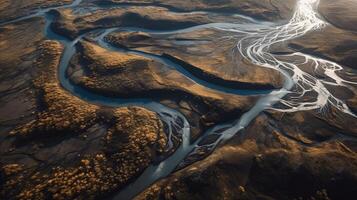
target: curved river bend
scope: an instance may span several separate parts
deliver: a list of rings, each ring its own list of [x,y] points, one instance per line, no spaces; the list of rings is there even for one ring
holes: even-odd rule
[[[168,127],[169,148],[172,148],[173,128],[178,129],[178,136],[182,138],[182,142],[178,149],[169,157],[158,164],[149,166],[135,181],[122,190],[114,199],[131,199],[146,188],[156,181],[169,175],[186,158],[202,148],[212,150],[219,144],[231,138],[247,126],[260,113],[268,108],[284,112],[292,112],[306,110],[322,110],[330,106],[335,108],[340,112],[355,116],[349,109],[346,104],[328,91],[325,85],[335,85],[346,86],[357,83],[344,80],[336,74],[344,68],[336,63],[301,53],[294,53],[282,55],[275,55],[269,51],[272,46],[304,35],[309,32],[325,27],[327,23],[322,20],[316,10],[320,0],[298,0],[293,16],[290,21],[283,25],[257,21],[249,18],[250,23],[216,23],[202,25],[180,30],[163,32],[154,32],[154,34],[169,34],[195,31],[206,28],[214,28],[229,33],[234,39],[239,35],[236,47],[239,53],[246,59],[256,65],[273,69],[278,71],[285,76],[284,88],[274,91],[254,91],[236,90],[213,84],[195,77],[178,64],[159,56],[143,52],[128,50],[127,53],[135,54],[150,58],[172,67],[196,83],[213,90],[240,95],[263,95],[252,109],[243,115],[233,123],[218,125],[209,130],[193,143],[190,143],[190,125],[183,115],[176,111],[148,99],[124,99],[107,97],[92,93],[71,83],[66,74],[66,70],[72,57],[76,52],[75,46],[87,33],[71,41],[53,32],[50,27],[54,17],[46,13],[52,9],[61,8],[74,8],[80,4],[82,0],[75,0],[72,4],[39,10],[34,14],[6,22],[0,24],[4,25],[37,16],[46,16],[46,22],[45,31],[47,38],[59,41],[65,46],[59,68],[59,79],[62,86],[74,95],[90,103],[114,107],[133,105],[142,106],[156,112]],[[104,37],[118,28],[101,29],[102,33],[95,39],[99,45],[111,51],[126,51],[115,47],[105,42]],[[303,65],[308,65],[323,71],[325,78],[329,77],[330,82],[323,78],[319,78],[300,69]],[[211,144],[199,145],[200,141],[204,140],[207,135],[218,135],[217,140]],[[313,92],[317,95],[315,100],[306,100],[305,96],[308,92]],[[284,106],[276,106],[277,103]]]

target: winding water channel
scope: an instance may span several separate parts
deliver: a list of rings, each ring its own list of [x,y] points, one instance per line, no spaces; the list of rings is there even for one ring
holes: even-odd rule
[[[161,56],[138,51],[121,49],[108,44],[104,39],[109,33],[122,29],[116,28],[101,29],[101,34],[94,40],[101,46],[111,51],[121,51],[146,57],[171,67],[198,84],[210,89],[237,95],[260,95],[261,97],[252,108],[239,119],[231,123],[218,125],[209,130],[194,142],[190,142],[190,124],[181,113],[149,99],[124,99],[107,97],[90,92],[72,83],[66,75],[66,71],[72,57],[76,52],[75,46],[87,33],[80,36],[72,41],[53,32],[50,26],[54,19],[48,12],[52,9],[61,8],[74,8],[80,4],[82,0],[76,0],[72,4],[53,8],[46,8],[28,16],[2,23],[3,25],[38,16],[45,16],[46,20],[45,32],[48,39],[60,41],[65,46],[59,68],[59,80],[63,88],[80,98],[90,103],[114,107],[133,105],[144,107],[157,113],[168,126],[169,148],[172,148],[173,127],[179,127],[178,136],[182,138],[182,142],[178,149],[169,157],[157,164],[149,166],[134,182],[130,184],[115,196],[115,199],[130,199],[161,178],[168,176],[186,157],[195,153],[198,149],[203,148],[212,150],[219,144],[231,138],[247,126],[256,117],[263,111],[267,109],[273,109],[285,112],[291,112],[307,110],[323,109],[327,106],[331,106],[346,114],[354,115],[345,104],[326,89],[325,85],[340,85],[345,86],[356,83],[344,80],[338,76],[336,72],[342,71],[342,65],[301,53],[295,53],[283,55],[276,55],[269,52],[271,46],[302,36],[308,32],[323,28],[327,23],[322,20],[316,10],[320,0],[298,0],[293,16],[290,21],[283,25],[252,20],[248,24],[222,23],[207,24],[174,31],[153,31],[152,34],[170,34],[194,31],[208,28],[212,28],[230,33],[233,39],[236,34],[242,35],[236,45],[238,52],[245,58],[254,64],[279,71],[286,78],[283,88],[274,91],[268,90],[238,90],[210,83],[195,76],[178,64]],[[318,78],[300,69],[304,65],[308,64],[321,69],[329,80]],[[218,135],[217,140],[211,144],[199,145],[200,141],[204,140],[207,135]],[[307,91],[314,91],[317,97],[315,100],[305,102],[303,98]],[[276,107],[277,102],[286,107]]]

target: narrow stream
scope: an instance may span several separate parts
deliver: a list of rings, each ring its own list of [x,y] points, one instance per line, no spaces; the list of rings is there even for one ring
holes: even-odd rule
[[[74,0],[71,4],[63,5],[54,7],[42,8],[39,9],[34,11],[33,14],[28,15],[11,20],[2,22],[0,22],[0,26],[6,25],[9,24],[14,23],[28,19],[35,17],[43,16],[48,12],[51,10],[55,9],[66,8],[73,8],[79,5],[82,1],[83,0]]]
[[[173,126],[181,128],[179,135],[182,139],[182,143],[176,151],[170,157],[156,165],[150,165],[140,176],[135,182],[129,185],[118,194],[114,199],[130,199],[159,179],[168,176],[186,157],[189,153],[194,151],[200,139],[193,143],[190,142],[190,125],[183,115],[176,111],[148,99],[127,99],[113,98],[104,96],[90,92],[72,83],[66,75],[66,71],[69,65],[71,59],[76,52],[75,46],[88,32],[71,41],[64,37],[53,32],[50,26],[54,17],[50,14],[45,14],[46,19],[45,32],[47,38],[59,41],[64,45],[64,52],[61,59],[59,69],[59,79],[62,86],[74,95],[88,102],[95,104],[113,107],[128,106],[142,106],[157,113],[160,117],[168,126],[168,131],[169,148],[172,148]],[[126,50],[115,47],[104,41],[104,37],[119,28],[102,29],[103,33],[96,38],[96,42],[102,47],[112,51],[121,51],[146,57],[157,61],[178,71],[196,83],[208,88],[222,92],[240,95],[251,95],[274,94],[274,92],[267,90],[240,90],[232,89],[213,84],[195,77],[181,66],[161,56],[133,50]],[[170,34],[186,32],[215,27],[228,28],[235,27],[237,24],[221,23],[214,23],[173,31],[156,31],[155,34]],[[242,30],[250,30],[254,27],[250,24],[242,24]],[[260,24],[256,27],[267,27],[267,24]],[[184,121],[182,128],[177,121]],[[255,113],[260,113],[260,110]]]
[[[173,126],[181,128],[178,132],[178,137],[182,138],[182,142],[178,149],[168,158],[156,165],[150,165],[133,184],[131,184],[120,193],[115,199],[130,199],[159,179],[165,177],[171,173],[188,154],[194,150],[196,143],[191,144],[190,139],[190,125],[184,116],[177,111],[164,106],[149,99],[125,99],[108,97],[90,92],[72,83],[66,75],[66,71],[69,65],[71,59],[76,52],[75,46],[88,32],[71,41],[64,37],[53,32],[50,26],[54,19],[53,15],[45,13],[46,20],[45,31],[47,39],[56,40],[60,42],[64,45],[64,50],[59,67],[59,79],[62,87],[76,96],[90,103],[100,105],[113,107],[130,106],[139,106],[144,107],[157,113],[160,117],[168,126],[168,136],[169,144],[168,148],[172,148]],[[104,37],[117,28],[102,29],[103,32],[96,40],[100,46],[112,51],[124,51],[149,58],[175,69],[193,81],[206,87],[221,92],[243,95],[258,95],[271,93],[271,90],[239,90],[227,88],[204,81],[197,78],[187,71],[181,66],[165,58],[160,56],[138,51],[121,49],[113,46],[105,42]],[[212,27],[219,25],[222,27],[232,27],[234,24],[219,23],[215,24],[211,24],[194,27],[182,30],[178,30],[175,32],[180,32],[198,30],[203,28]],[[172,34],[176,31],[160,31],[155,34]],[[176,122],[183,121],[183,126]],[[249,24],[247,27],[251,27]]]
[[[65,46],[59,68],[59,81],[63,87],[74,95],[90,103],[113,107],[130,106],[142,106],[157,113],[168,126],[169,149],[173,147],[171,142],[173,126],[180,127],[179,135],[182,139],[182,143],[176,151],[169,157],[156,165],[151,165],[132,183],[118,193],[114,198],[119,200],[131,199],[156,181],[171,174],[175,169],[186,157],[194,154],[200,148],[214,149],[218,145],[234,136],[243,129],[264,110],[273,109],[285,112],[291,112],[301,110],[307,110],[320,109],[326,106],[333,106],[342,112],[353,115],[342,101],[333,96],[326,88],[324,84],[356,84],[342,80],[335,72],[342,70],[341,66],[335,63],[300,53],[281,56],[270,53],[269,50],[272,45],[303,36],[308,32],[323,28],[326,24],[319,16],[316,10],[320,0],[298,0],[293,18],[286,24],[282,25],[251,20],[251,23],[236,24],[230,23],[217,23],[202,25],[180,30],[163,32],[156,32],[156,34],[168,34],[195,31],[207,28],[212,28],[231,33],[233,38],[236,34],[246,35],[237,42],[237,48],[241,55],[256,65],[277,70],[285,77],[284,88],[275,91],[237,90],[227,88],[201,80],[179,65],[158,55],[137,51],[120,49],[105,42],[104,37],[119,28],[102,29],[103,33],[96,39],[99,45],[111,51],[122,51],[150,58],[171,67],[184,75],[196,83],[208,88],[222,92],[241,95],[263,95],[257,102],[253,108],[233,123],[218,125],[208,131],[193,143],[190,142],[190,124],[182,114],[149,99],[124,99],[107,97],[93,93],[71,83],[66,74],[71,58],[76,52],[75,46],[87,33],[80,36],[76,39],[71,41],[53,32],[50,27],[54,17],[47,13],[51,8],[43,9],[34,14],[0,24],[4,25],[37,16],[45,16],[46,20],[45,32],[48,39],[57,40]],[[324,70],[326,76],[331,78],[332,82],[328,83],[303,71],[298,67],[308,63],[313,63]],[[316,92],[318,97],[315,102],[305,102],[301,100],[287,98],[288,94],[294,94],[304,96],[307,90]],[[218,139],[211,144],[199,145],[200,141],[212,134],[219,135]],[[60,6],[54,8],[74,8],[80,4],[82,0],[76,0],[70,5]],[[283,103],[287,108],[274,107],[276,103]],[[294,62],[296,56],[300,56],[304,62]]]
[[[283,88],[277,91],[273,91],[260,99],[253,108],[231,124],[218,125],[207,132],[191,145],[178,150],[181,154],[179,158],[184,159],[190,155],[194,155],[197,150],[201,148],[212,150],[221,143],[230,139],[243,129],[248,126],[251,121],[263,111],[267,109],[273,109],[288,112],[303,110],[307,110],[322,109],[327,106],[332,106],[347,114],[354,115],[343,102],[335,97],[325,88],[324,84],[334,84],[334,82],[326,83],[310,74],[302,71],[299,67],[309,63],[315,68],[319,67],[325,70],[325,75],[331,78],[331,80],[340,85],[351,82],[345,81],[335,73],[343,69],[339,64],[335,63],[300,53],[295,53],[281,57],[270,53],[269,49],[272,45],[303,36],[307,33],[324,27],[326,23],[320,19],[316,10],[320,0],[299,0],[296,5],[295,12],[291,20],[286,25],[278,25],[262,28],[258,26],[249,31],[245,29],[245,25],[240,26],[235,24],[228,28],[227,27],[215,26],[214,28],[234,33],[246,34],[247,35],[237,42],[237,48],[241,54],[248,60],[257,65],[277,70],[285,77],[285,83]],[[150,185],[147,180],[155,180],[169,175],[168,171],[163,171],[168,163],[176,161],[176,154],[156,166],[152,166],[133,183],[119,193],[114,199],[130,199]],[[289,94],[294,93],[303,98],[306,90],[314,90],[317,94],[316,101],[310,102],[296,101],[296,99],[282,99]],[[219,135],[218,139],[211,144],[199,145],[200,141],[204,140],[208,135]],[[285,109],[273,107],[278,102],[290,106]],[[303,62],[295,63],[293,58],[297,55],[303,57]],[[285,58],[290,56],[290,60]]]
[[[187,78],[195,83],[212,90],[218,92],[223,92],[223,93],[239,95],[244,96],[261,95],[268,94],[273,90],[265,89],[258,90],[250,89],[236,89],[215,84],[209,82],[201,79],[197,77],[180,65],[163,56],[136,50],[126,49],[114,46],[109,43],[105,41],[105,36],[113,32],[118,30],[118,28],[112,28],[105,30],[102,34],[98,36],[95,40],[100,46],[108,50],[116,52],[122,52],[140,56],[150,59],[163,64],[179,72]],[[199,30],[199,29],[208,27],[210,26],[201,26],[197,27],[193,27],[189,29],[192,31]],[[184,30],[179,30],[177,31],[170,31],[171,34],[174,34],[178,32],[182,32]],[[155,34],[168,34],[162,31]]]

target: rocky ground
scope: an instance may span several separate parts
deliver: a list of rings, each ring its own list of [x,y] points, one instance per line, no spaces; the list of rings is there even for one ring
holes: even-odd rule
[[[0,26],[0,199],[96,199],[111,198],[140,175],[151,164],[169,155],[166,148],[168,140],[166,126],[156,113],[140,106],[106,107],[84,101],[63,89],[58,80],[58,65],[64,49],[58,41],[47,40],[43,31],[46,20],[42,17],[36,17]],[[209,88],[192,80],[177,70],[158,61],[126,50],[141,51],[163,57],[181,65],[198,79],[234,90],[251,89],[267,90],[282,88],[283,77],[275,71],[251,64],[231,49],[236,44],[222,32],[210,29],[161,35],[144,30],[170,31],[213,22],[231,22],[239,18],[232,13],[242,14],[261,20],[284,22],[291,16],[295,0],[282,1],[278,0],[228,0],[220,1],[198,0],[190,1],[84,0],[78,9],[58,9],[50,12],[57,18],[52,25],[53,31],[72,39],[90,30],[115,27],[136,27],[130,30],[117,30],[105,37],[105,41],[123,50],[114,52],[103,48],[94,40],[95,34],[87,36],[76,45],[77,52],[72,59],[66,73],[72,83],[96,94],[126,99],[145,98],[158,102],[183,114],[191,124],[192,142],[212,126],[237,119],[257,102],[258,96],[237,95]],[[200,160],[158,181],[138,195],[136,199],[350,199],[356,196],[357,172],[357,120],[350,115],[342,115],[331,108],[326,115],[313,111],[290,113],[282,113],[269,110],[260,114],[251,124],[236,137],[211,152],[200,155]],[[319,8],[320,15],[330,23],[327,27],[273,48],[280,53],[298,51],[325,58],[343,65],[348,73],[343,78],[357,82],[356,70],[357,36],[355,28],[357,17],[354,11],[356,6],[353,0],[323,0]],[[67,1],[16,0],[12,1],[0,0],[0,23],[34,13],[38,8],[50,7],[72,3]],[[353,112],[357,112],[357,102],[355,87],[350,90],[331,86],[331,91],[346,102]]]

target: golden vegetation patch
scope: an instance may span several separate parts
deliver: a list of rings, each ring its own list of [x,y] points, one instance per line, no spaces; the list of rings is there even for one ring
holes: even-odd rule
[[[0,3],[0,19],[12,19],[21,16],[28,15],[32,11],[37,9],[40,7],[50,7],[62,5],[71,3],[74,0],[15,0],[17,1],[9,0],[1,0]]]
[[[2,169],[5,175],[8,176],[15,174],[21,171],[22,170],[22,166],[18,164],[10,164],[3,166],[3,168]]]
[[[100,71],[114,69],[126,68],[127,66],[138,65],[142,65],[149,61],[151,61],[150,60],[140,56],[133,55],[122,53],[118,57],[118,53],[109,51],[98,46],[92,44],[88,42],[83,42],[80,44],[83,50],[83,59],[87,60],[90,64],[88,67],[93,71]],[[85,56],[87,55],[96,55],[94,60],[94,58],[90,56]]]
[[[112,126],[104,137],[104,141],[103,152],[90,156],[85,156],[81,159],[77,161],[73,167],[53,167],[50,173],[42,173],[38,172],[34,174],[28,179],[24,179],[22,173],[15,174],[22,169],[17,164],[4,166],[2,170],[8,175],[16,175],[11,178],[7,179],[4,187],[4,191],[10,191],[14,187],[21,187],[20,194],[15,194],[17,199],[45,199],[50,196],[53,199],[92,199],[113,191],[122,186],[145,169],[152,161],[157,153],[164,152],[166,144],[166,138],[161,123],[155,113],[150,112],[143,108],[133,107],[116,109],[112,114],[114,121]]]
[[[57,70],[62,50],[60,43],[52,41],[44,41],[39,48],[39,55],[35,65],[38,69],[38,77],[33,82],[38,97],[41,110],[37,115],[36,119],[15,129],[10,134],[15,137],[30,136],[44,137],[42,134],[47,134],[60,136],[64,133],[78,132],[78,134],[86,132],[88,128],[98,124],[108,130],[95,140],[100,140],[100,148],[93,153],[80,155],[80,150],[84,146],[78,146],[78,157],[71,160],[71,164],[52,164],[44,161],[45,167],[26,168],[17,162],[0,166],[0,173],[4,175],[0,197],[2,199],[90,199],[101,197],[123,186],[130,180],[137,176],[153,161],[158,154],[164,153],[166,145],[166,139],[162,123],[156,114],[144,108],[134,107],[126,107],[114,109],[92,105],[72,95],[63,89],[58,82]],[[41,146],[36,151],[42,151]]]
[[[60,44],[56,42],[46,41],[39,48],[40,55],[36,63],[40,71],[39,74],[39,78],[34,80],[34,87],[39,90],[39,98],[44,107],[43,111],[39,112],[36,119],[18,128],[11,132],[12,135],[18,135],[25,136],[33,134],[53,132],[54,133],[64,131],[75,130],[77,129],[82,130],[93,124],[95,117],[95,113],[97,106],[88,104],[85,102],[73,96],[62,89],[57,80],[57,67],[60,57],[62,48]]]

